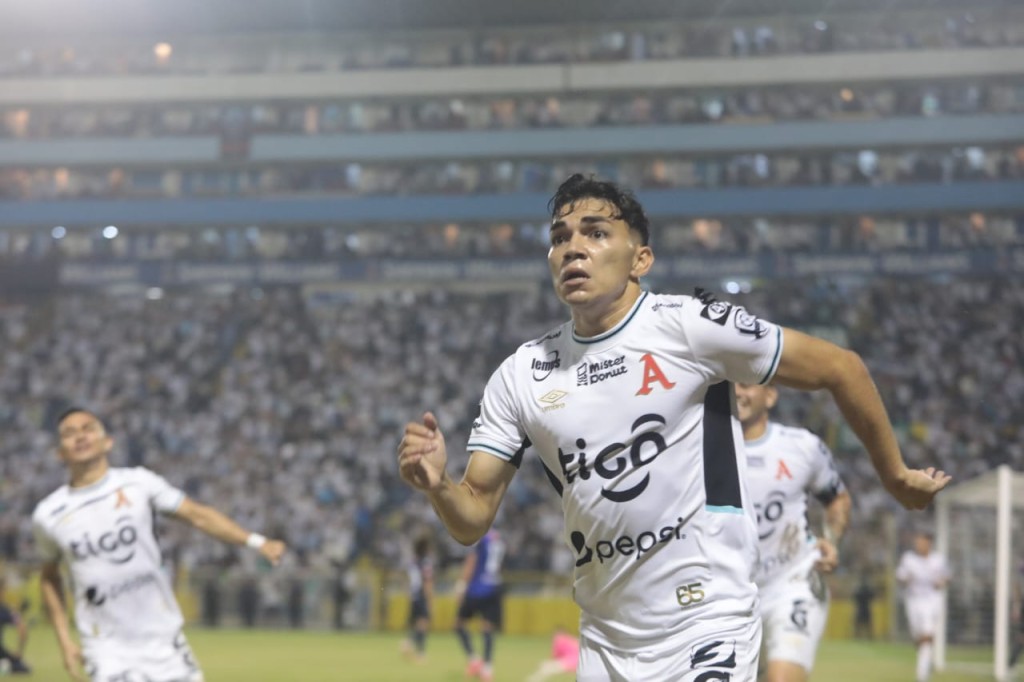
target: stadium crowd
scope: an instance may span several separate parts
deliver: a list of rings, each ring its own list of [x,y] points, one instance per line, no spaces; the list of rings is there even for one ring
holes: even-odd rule
[[[255,262],[293,262],[356,261],[369,258],[430,259],[492,257],[534,257],[545,251],[550,240],[548,223],[526,222],[522,223],[410,225],[246,226],[222,226],[191,230],[175,228],[120,226],[117,238],[107,239],[100,228],[0,229],[0,263],[61,260],[75,263],[124,261]],[[694,255],[747,256],[817,253],[821,254],[940,251],[954,249],[1001,249],[1024,246],[1024,215],[974,213],[959,215],[882,215],[836,216],[804,220],[789,218],[655,220],[656,241],[660,256]],[[415,229],[415,239],[406,238]]]
[[[1024,145],[991,148],[969,147],[877,151],[869,149],[808,153],[748,153],[705,157],[685,156],[596,161],[502,160],[405,163],[281,164],[236,169],[142,168],[112,168],[0,169],[0,198],[39,201],[79,198],[183,198],[319,195],[382,196],[429,194],[478,194],[524,192],[552,192],[570,171],[590,172],[639,189],[883,185],[1012,180],[1024,177]]]
[[[267,40],[260,50],[241,40],[241,49],[225,50],[232,38],[223,36],[160,49],[136,39],[129,45],[98,42],[25,44],[0,56],[0,77],[51,77],[128,75],[181,75],[352,71],[356,70],[660,60],[690,58],[754,57],[767,55],[896,50],[993,47],[1024,44],[1024,26],[1017,18],[979,9],[979,13],[893,11],[874,14],[827,17],[801,16],[762,20],[733,17],[708,21],[681,18],[650,25],[610,28],[598,25],[554,26],[538,31],[456,31],[380,36],[371,42],[363,36],[339,34],[318,40]]]
[[[1012,80],[979,81],[975,80],[851,85],[839,87],[814,85],[699,89],[693,91],[574,94],[556,94],[544,96],[440,97],[401,99],[369,99],[305,102],[213,103],[206,104],[164,103],[157,107],[143,103],[98,105],[86,103],[76,107],[10,106],[0,111],[0,138],[39,139],[74,137],[146,137],[193,135],[219,135],[230,138],[264,134],[314,135],[412,131],[495,130],[607,126],[736,123],[755,121],[839,120],[852,118],[925,117],[987,113],[1019,113],[1024,111],[1024,85]]]
[[[199,500],[212,501],[248,526],[263,528],[287,540],[299,565],[323,566],[365,555],[392,567],[399,559],[400,537],[433,516],[398,478],[393,455],[403,423],[430,407],[446,429],[457,472],[466,460],[458,445],[465,442],[487,374],[518,344],[560,322],[565,315],[545,284],[512,292],[481,294],[394,290],[367,297],[308,298],[292,287],[215,295],[208,292],[169,292],[161,299],[80,293],[24,302],[7,300],[0,309],[0,532],[3,556],[16,561],[31,558],[29,513],[34,503],[63,481],[54,449],[51,421],[68,402],[89,405],[104,415],[118,444],[116,462],[153,467]],[[941,280],[877,278],[860,282],[814,279],[768,282],[739,298],[753,311],[792,327],[830,330],[863,354],[877,379],[912,467],[935,461],[962,480],[1004,462],[1024,467],[1024,432],[1013,410],[1024,398],[1024,358],[1014,322],[1024,318],[1024,283],[1011,279],[962,278]],[[843,475],[852,488],[856,512],[845,554],[881,566],[886,550],[863,531],[880,512],[895,513],[894,504],[880,488],[866,456],[856,448],[827,399],[786,394],[777,413],[780,421],[807,425],[833,444]],[[572,559],[562,541],[559,501],[535,459],[526,458],[499,522],[511,548],[508,568],[569,571]],[[224,546],[171,527],[164,540],[181,566],[231,566],[238,555]]]

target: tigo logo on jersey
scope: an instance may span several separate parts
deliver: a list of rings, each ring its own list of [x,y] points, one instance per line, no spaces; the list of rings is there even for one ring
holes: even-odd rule
[[[637,419],[631,427],[634,437],[626,455],[627,446],[623,443],[613,443],[605,447],[589,462],[587,453],[583,450],[588,445],[583,438],[576,439],[575,445],[582,450],[577,453],[565,452],[559,447],[558,456],[565,482],[571,486],[577,479],[588,480],[593,472],[605,480],[625,480],[629,477],[623,475],[652,463],[667,447],[665,440],[655,429],[636,433],[645,425],[651,423],[666,425],[665,417],[655,414],[646,414]],[[646,473],[639,482],[626,489],[615,489],[601,488],[601,495],[612,502],[626,502],[634,499],[644,492],[650,481],[650,474]]]
[[[120,564],[128,563],[134,556],[135,550],[134,546],[137,540],[137,531],[131,524],[131,517],[125,516],[116,520],[119,527],[114,530],[102,534],[94,541],[87,532],[80,540],[70,542],[70,549],[74,559],[79,561],[91,558],[102,558],[111,563]]]
[[[758,318],[751,314],[741,307],[737,311],[734,317],[734,324],[737,330],[744,334],[748,334],[754,336],[756,340],[764,337],[768,331]]]
[[[531,365],[533,379],[538,382],[543,381],[549,377],[553,370],[560,367],[560,362],[559,351],[555,350],[549,352],[544,360],[533,359]]]
[[[629,370],[625,364],[625,355],[612,359],[607,359],[589,363],[585,361],[577,367],[577,386],[593,385],[614,377],[626,374]]]

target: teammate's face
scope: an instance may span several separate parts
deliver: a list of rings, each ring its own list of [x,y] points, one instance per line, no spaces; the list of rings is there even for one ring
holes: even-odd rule
[[[914,539],[914,548],[915,552],[922,556],[927,556],[931,550],[931,538],[925,535],[916,535]]]
[[[777,400],[777,390],[771,386],[744,384],[735,384],[736,403],[739,421],[745,426],[754,423],[767,416],[768,412],[775,404]]]
[[[641,244],[641,237],[622,220],[613,217],[617,212],[614,206],[602,199],[585,198],[563,208],[563,213],[552,222],[550,234],[549,266],[555,290],[561,300],[572,306],[585,305],[604,300],[613,301],[621,297],[630,281],[636,281],[649,270],[653,260],[652,249]]]
[[[113,445],[112,439],[107,435],[101,422],[94,416],[86,412],[75,412],[66,417],[58,428],[58,450],[61,457],[67,464],[81,464],[88,463],[107,456]]]

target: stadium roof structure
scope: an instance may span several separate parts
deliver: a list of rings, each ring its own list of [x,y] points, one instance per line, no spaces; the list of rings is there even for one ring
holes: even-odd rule
[[[827,20],[845,12],[902,9],[948,9],[956,13],[1011,4],[1024,4],[1024,0],[877,0],[691,0],[429,0],[245,0],[89,0],[5,0],[0,5],[0,34],[17,37],[48,36],[120,35],[125,36],[254,32],[391,30],[400,29],[513,27],[534,24],[572,24],[720,18],[747,15],[804,14]]]

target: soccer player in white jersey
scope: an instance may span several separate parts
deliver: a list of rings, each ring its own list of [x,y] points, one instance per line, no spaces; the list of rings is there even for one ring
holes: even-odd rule
[[[33,524],[42,563],[42,597],[54,626],[66,669],[73,680],[84,680],[82,670],[94,682],[202,682],[203,676],[182,631],[183,619],[169,580],[161,565],[161,554],[154,532],[154,513],[169,514],[224,542],[252,547],[274,565],[286,549],[283,543],[245,530],[217,510],[195,502],[158,475],[144,468],[114,468],[107,461],[114,442],[97,416],[88,410],[73,408],[63,413],[57,421],[58,453],[69,470],[69,482],[41,501],[33,512]],[[68,570],[80,647],[70,635],[60,570],[62,561]]]
[[[576,553],[573,594],[582,611],[579,680],[748,681],[755,679],[760,638],[759,604],[752,573],[757,556],[757,524],[743,484],[746,465],[729,382],[760,383],[771,381],[800,389],[828,389],[869,453],[885,487],[906,507],[923,508],[950,479],[943,472],[910,470],[904,464],[886,412],[863,362],[856,354],[819,339],[760,320],[742,308],[707,298],[646,293],[639,284],[654,263],[645,214],[635,198],[615,185],[574,174],[552,198],[548,263],[556,295],[571,309],[571,320],[521,347],[501,365],[488,382],[468,445],[472,455],[461,483],[446,473],[447,452],[443,435],[432,412],[407,425],[397,453],[401,477],[425,493],[454,539],[470,545],[486,533],[527,447],[535,448],[562,500],[567,543]]]
[[[932,642],[937,630],[941,625],[943,602],[943,591],[950,577],[946,559],[940,554],[932,550],[932,537],[924,532],[919,532],[914,535],[913,549],[903,552],[895,576],[903,588],[904,606],[910,633],[917,647],[916,682],[926,682],[930,677],[933,651]]]
[[[828,590],[819,572],[832,572],[838,563],[838,544],[848,522],[851,500],[836,469],[829,449],[818,437],[805,429],[783,426],[769,420],[769,412],[777,402],[779,392],[772,386],[737,384],[735,388],[737,415],[742,425],[746,451],[748,491],[757,516],[760,556],[754,576],[760,592],[763,629],[762,666],[765,672],[763,682],[806,682],[813,666],[816,650],[826,625],[828,610]],[[810,532],[807,521],[807,499],[811,494],[825,506],[824,537],[816,539]]]

